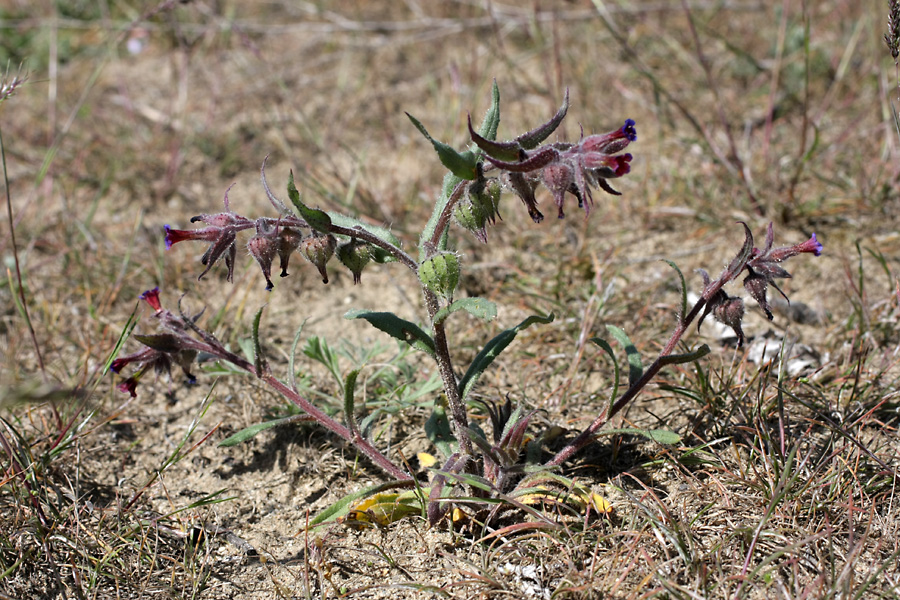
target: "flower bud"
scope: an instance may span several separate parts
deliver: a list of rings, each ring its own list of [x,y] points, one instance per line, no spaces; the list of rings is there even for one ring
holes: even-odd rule
[[[551,192],[558,209],[558,218],[564,219],[564,210],[563,208],[565,195],[570,189],[575,182],[575,174],[574,169],[570,165],[563,163],[554,163],[544,168],[541,174],[541,179],[544,184]],[[582,198],[578,199],[583,202]]]
[[[442,252],[424,260],[419,266],[418,271],[419,279],[425,287],[435,293],[448,299],[451,297],[459,282],[460,268],[459,257],[453,252]]]
[[[738,347],[742,346],[744,341],[744,334],[742,330],[741,323],[745,312],[743,300],[736,297],[728,297],[714,307],[713,311],[713,315],[716,320],[730,327],[735,333],[738,339]]]
[[[501,191],[501,186],[498,178],[490,178],[476,181],[468,187],[467,194],[472,203],[484,216],[486,222],[494,223],[499,214],[498,210]]]
[[[353,273],[355,285],[361,282],[361,272],[371,259],[369,248],[365,243],[354,239],[349,242],[337,247],[336,254],[341,263],[349,269]]]
[[[481,204],[476,204],[470,197],[466,197],[459,202],[454,210],[454,216],[457,223],[463,228],[473,233],[478,240],[483,243],[487,243],[486,228],[488,218],[483,209]]]
[[[297,229],[290,227],[283,227],[279,229],[278,238],[278,253],[280,261],[281,277],[287,277],[288,273],[287,269],[290,256],[300,245],[302,238],[302,233]]]
[[[331,234],[323,235],[314,231],[312,235],[302,240],[300,244],[300,251],[305,258],[314,265],[315,265],[322,277],[323,283],[328,284],[328,277],[326,268],[326,264],[334,254],[337,242],[335,237]]]
[[[257,234],[250,239],[247,244],[247,249],[260,266],[266,280],[266,290],[271,290],[274,286],[271,280],[271,266],[274,258],[278,250],[278,239],[264,234]]]

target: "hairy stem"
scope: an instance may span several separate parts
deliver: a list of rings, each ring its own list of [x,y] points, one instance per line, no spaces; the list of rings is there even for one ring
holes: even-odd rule
[[[457,379],[454,371],[445,329],[443,322],[435,322],[434,317],[439,309],[439,302],[437,296],[428,289],[423,287],[423,291],[428,312],[433,325],[433,338],[435,346],[435,355],[451,414],[450,424],[454,435],[458,441],[461,454],[465,456],[472,456],[473,450],[468,434],[468,421],[467,412],[461,396]]]
[[[592,441],[595,432],[609,421],[635,398],[655,377],[662,368],[671,362],[666,360],[673,352],[688,328],[711,299],[721,290],[724,285],[736,277],[746,264],[748,254],[739,256],[725,271],[720,278],[708,285],[699,299],[686,316],[680,318],[677,326],[661,352],[651,365],[644,371],[639,379],[625,391],[622,395],[610,408],[608,412],[601,413],[592,423],[548,462],[547,466],[559,466],[573,455]]]
[[[456,205],[462,197],[466,187],[470,182],[466,180],[462,180],[456,185],[450,195],[439,216],[433,233],[430,242],[433,247],[437,247],[442,236],[449,225],[450,218]]]
[[[331,418],[283,382],[270,373],[263,373],[260,378],[263,382],[300,408],[312,417],[321,425],[351,443],[379,467],[390,475],[401,480],[410,480],[411,476],[392,462],[376,448],[357,432],[352,431],[347,427]]]
[[[292,388],[277,378],[267,369],[259,374],[254,364],[224,348],[212,335],[200,329],[189,319],[185,319],[187,325],[203,339],[190,341],[191,345],[195,350],[207,352],[249,373],[253,374],[282,396],[290,401],[306,413],[321,425],[352,444],[389,475],[401,480],[410,480],[411,476],[395,464],[357,432],[354,432],[322,411]]]
[[[349,228],[333,224],[328,229],[330,233],[346,236],[358,239],[370,244],[378,247],[386,251],[399,262],[414,271],[418,270],[418,264],[413,258],[398,247],[384,240],[361,227]]]

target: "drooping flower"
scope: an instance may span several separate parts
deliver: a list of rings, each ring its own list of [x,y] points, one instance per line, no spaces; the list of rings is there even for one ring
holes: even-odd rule
[[[300,250],[303,256],[311,263],[315,265],[321,276],[324,284],[328,284],[328,276],[326,266],[328,262],[334,254],[337,243],[336,238],[331,234],[324,235],[317,232],[313,231],[311,235],[303,239],[300,244]]]
[[[171,369],[173,365],[180,367],[191,384],[197,380],[190,370],[191,366],[197,355],[197,349],[192,339],[187,333],[186,317],[175,315],[161,307],[158,287],[141,293],[140,299],[144,300],[156,311],[154,317],[158,319],[160,333],[149,335],[135,334],[134,338],[145,346],[134,353],[112,360],[109,369],[117,374],[132,363],[138,366],[132,375],[118,384],[117,389],[135,396],[138,383],[145,373],[151,370],[158,374],[166,373],[171,376]],[[197,320],[199,314],[191,319]]]
[[[353,239],[348,242],[337,247],[336,252],[337,256],[341,263],[349,269],[353,275],[354,284],[361,284],[361,273],[363,269],[371,260],[371,253],[366,243],[355,239]]]
[[[247,248],[250,254],[255,260],[259,266],[263,274],[266,281],[266,290],[269,291],[275,287],[271,280],[271,269],[272,263],[279,249],[279,243],[276,228],[271,226],[263,219],[258,219],[256,223],[256,235],[250,238],[247,244]]]
[[[281,270],[280,277],[288,277],[288,269],[289,259],[291,255],[301,244],[303,236],[300,230],[290,227],[283,226],[279,228],[278,237],[278,243],[279,267]]]

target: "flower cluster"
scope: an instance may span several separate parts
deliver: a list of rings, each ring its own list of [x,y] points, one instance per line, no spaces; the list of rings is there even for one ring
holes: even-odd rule
[[[165,225],[165,242],[167,250],[177,243],[184,241],[197,241],[208,242],[209,246],[200,259],[205,268],[197,278],[202,279],[223,256],[227,270],[226,280],[232,282],[235,263],[237,236],[241,231],[255,228],[256,232],[249,240],[246,246],[249,253],[256,261],[265,277],[267,290],[273,289],[271,275],[274,259],[278,257],[281,278],[288,276],[289,257],[297,250],[310,262],[316,266],[323,279],[323,283],[328,283],[326,264],[334,253],[337,243],[333,236],[320,234],[314,231],[304,236],[303,229],[310,229],[308,224],[300,218],[287,214],[279,218],[261,217],[253,221],[231,211],[227,191],[224,200],[225,210],[219,213],[198,215],[190,219],[191,223],[204,222],[208,227],[191,230],[178,230]]]
[[[558,218],[564,218],[564,203],[566,193],[572,194],[588,215],[593,203],[591,188],[596,187],[614,195],[620,195],[606,180],[620,177],[630,172],[631,153],[618,154],[637,138],[634,120],[627,119],[622,127],[608,133],[592,135],[583,138],[577,143],[554,143],[530,149],[530,142],[537,137],[544,138],[559,124],[566,112],[563,108],[554,118],[532,131],[510,142],[493,142],[478,135],[469,123],[470,134],[475,144],[484,151],[486,160],[494,167],[501,170],[501,180],[506,187],[520,197],[535,222],[543,221],[543,214],[538,210],[534,191],[538,184],[542,184],[551,192],[558,210]]]
[[[773,248],[774,238],[774,224],[770,223],[767,228],[765,247],[761,250],[753,245],[753,238],[745,224],[746,238],[743,250],[716,282],[711,283],[709,276],[705,271],[700,270],[706,292],[709,296],[698,324],[698,329],[706,316],[712,312],[715,319],[733,329],[738,338],[738,346],[744,343],[744,335],[741,324],[745,311],[744,303],[741,298],[729,296],[722,288],[723,284],[735,279],[746,270],[747,275],[743,279],[743,286],[764,311],[769,320],[774,319],[767,298],[767,290],[770,285],[789,301],[788,298],[775,282],[775,279],[791,278],[791,274],[779,265],[786,260],[803,253],[810,253],[820,257],[823,250],[822,244],[818,241],[815,233],[806,241],[795,245]]]
[[[135,397],[137,385],[144,374],[151,370],[158,374],[165,373],[171,376],[171,369],[174,364],[181,367],[189,382],[193,383],[197,380],[190,371],[190,367],[197,355],[198,349],[187,332],[190,327],[185,317],[176,315],[162,308],[159,298],[159,291],[158,287],[141,294],[140,298],[153,308],[159,324],[160,333],[153,335],[134,335],[135,339],[144,345],[144,348],[132,354],[113,360],[110,366],[111,371],[118,373],[129,364],[134,363],[139,367],[132,375],[117,385],[117,389]],[[196,316],[190,319],[192,324],[200,315]]]

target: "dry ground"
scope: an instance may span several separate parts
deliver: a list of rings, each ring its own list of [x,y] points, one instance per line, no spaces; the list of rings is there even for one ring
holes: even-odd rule
[[[8,275],[0,291],[2,434],[10,444],[0,460],[0,591],[4,598],[112,598],[651,597],[852,598],[900,596],[900,507],[894,493],[900,464],[896,360],[900,307],[898,209],[897,71],[883,42],[887,7],[878,2],[533,2],[350,1],[12,2],[0,6],[0,59],[28,73],[28,82],[0,106],[13,221],[31,335],[19,294],[8,227],[0,241]],[[264,304],[263,340],[273,365],[284,370],[295,329],[329,340],[347,371],[372,347],[363,374],[387,403],[376,443],[395,457],[431,450],[421,428],[435,395],[396,391],[410,377],[413,391],[433,378],[433,366],[362,324],[340,318],[349,307],[389,310],[419,321],[423,310],[413,281],[395,265],[367,269],[360,287],[338,271],[326,287],[300,259],[270,294],[249,256],[240,256],[232,285],[220,265],[201,281],[198,246],[163,248],[163,225],[187,228],[192,215],[218,211],[227,186],[233,209],[252,217],[272,213],[257,175],[264,156],[270,183],[281,193],[292,168],[309,203],[366,216],[413,244],[441,184],[442,166],[403,113],[412,112],[437,138],[464,145],[466,116],[485,111],[495,79],[503,97],[500,137],[512,137],[552,115],[568,86],[572,103],[559,139],[612,129],[632,117],[639,128],[632,174],[616,183],[622,197],[601,196],[588,220],[572,206],[566,219],[533,224],[517,199],[507,194],[486,246],[457,231],[466,270],[461,293],[489,297],[502,308],[494,325],[458,318],[451,332],[459,359],[470,358],[491,335],[533,313],[555,312],[556,322],[524,332],[477,389],[490,401],[510,397],[538,410],[535,433],[558,425],[563,437],[588,423],[609,393],[612,369],[605,355],[586,341],[612,324],[624,328],[648,357],[666,341],[679,300],[677,275],[661,258],[676,260],[694,290],[701,285],[697,267],[716,273],[741,245],[740,219],[758,233],[774,220],[777,244],[799,243],[814,231],[826,248],[822,257],[794,259],[784,290],[791,298],[769,323],[754,306],[745,324],[749,344],[742,350],[711,322],[686,340],[714,348],[702,362],[670,369],[619,418],[620,424],[671,429],[682,435],[682,445],[666,446],[626,435],[602,437],[566,469],[614,503],[614,513],[590,522],[481,540],[492,530],[430,528],[418,518],[363,532],[339,525],[307,534],[306,520],[347,493],[383,479],[382,473],[318,428],[297,425],[268,431],[235,448],[216,447],[228,435],[285,410],[284,402],[250,378],[207,364],[193,387],[178,376],[143,382],[135,401],[115,390],[118,378],[102,371],[143,291],[159,285],[165,304],[207,309],[202,324],[235,347],[248,338],[253,315]],[[306,387],[324,402],[339,389],[322,365],[300,361]],[[138,306],[136,331],[150,331],[146,307]]]

